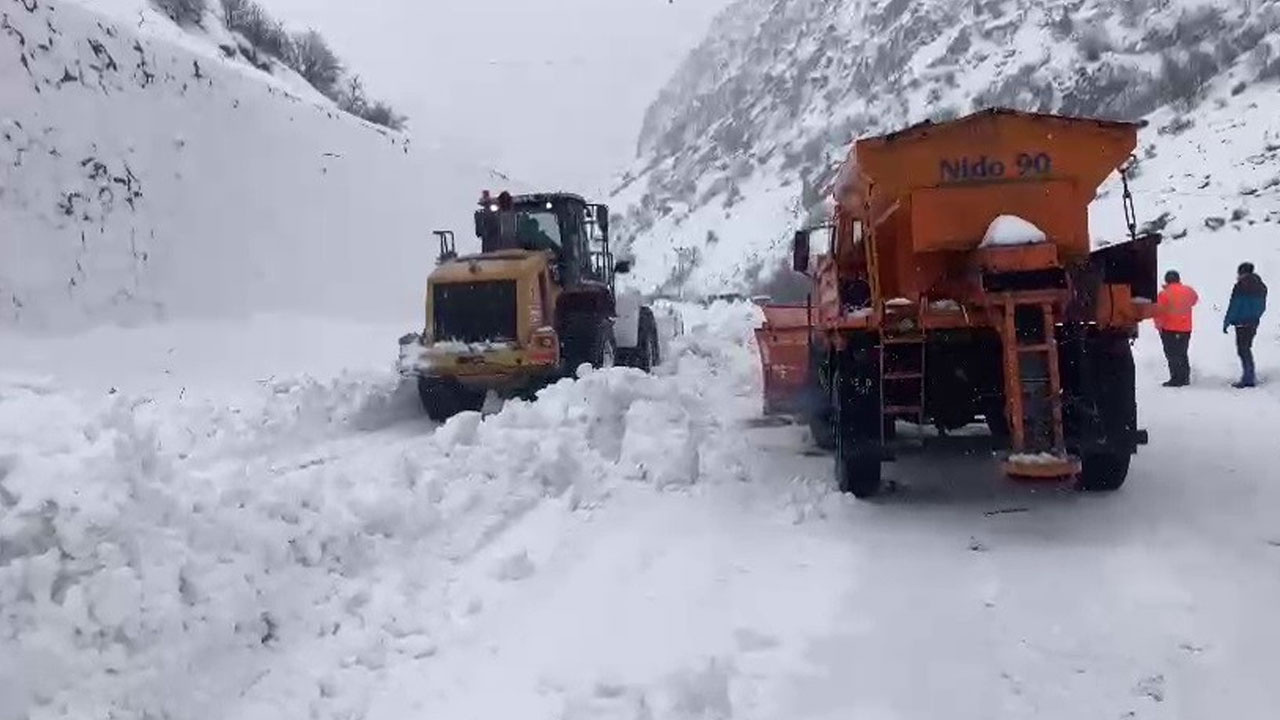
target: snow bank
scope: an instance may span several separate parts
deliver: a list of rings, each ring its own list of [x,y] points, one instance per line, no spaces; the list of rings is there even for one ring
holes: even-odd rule
[[[443,151],[416,148],[407,137],[371,126],[235,60],[219,58],[212,40],[179,31],[139,0],[116,0],[102,7],[111,17],[75,4],[49,1],[7,4],[0,40],[0,96],[0,295],[0,326],[60,331],[104,323],[143,323],[196,316],[222,318],[274,311],[420,323],[422,282],[435,257],[426,235],[434,227],[465,229],[476,192],[490,182],[489,174]]]
[[[999,247],[1025,245],[1044,243],[1047,239],[1047,235],[1034,224],[1017,216],[1007,215],[1000,215],[989,226],[980,247]]]
[[[390,368],[381,379],[267,382],[257,408],[162,402],[117,393],[90,403],[36,380],[12,379],[0,386],[0,661],[0,718],[92,716],[110,709],[120,715],[201,718],[345,717],[359,714],[381,671],[396,660],[428,657],[479,600],[451,596],[447,578],[463,571],[524,517],[544,506],[568,513],[600,506],[623,484],[673,489],[743,477],[739,434],[721,420],[727,401],[758,402],[758,372],[744,343],[759,309],[721,304],[702,310],[659,375],[622,368],[596,372],[546,388],[535,402],[510,401],[497,415],[462,414],[430,436],[359,433],[368,427],[385,427],[409,399]],[[500,584],[522,581],[537,573],[538,556],[517,548],[492,561],[485,577]],[[336,441],[308,452],[306,442],[327,429]],[[344,441],[336,429],[358,433]]]

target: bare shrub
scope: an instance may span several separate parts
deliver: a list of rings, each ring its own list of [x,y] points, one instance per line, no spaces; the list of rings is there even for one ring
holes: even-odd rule
[[[206,0],[151,0],[154,6],[180,25],[200,25],[206,8]]]
[[[282,23],[272,17],[254,0],[223,0],[223,10],[224,22],[228,29],[241,35],[258,51],[279,59],[285,59],[290,51],[291,41],[287,32]]]
[[[294,36],[290,52],[283,59],[287,65],[302,77],[322,94],[332,99],[338,97],[339,85],[343,71],[343,65],[321,34],[314,30],[309,30]]]

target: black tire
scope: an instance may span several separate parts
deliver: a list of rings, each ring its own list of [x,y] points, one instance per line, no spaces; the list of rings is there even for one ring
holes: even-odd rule
[[[562,371],[565,376],[573,377],[580,365],[587,364],[594,368],[611,367],[616,364],[617,356],[612,324],[608,319],[586,314],[568,317],[563,324],[561,335]]]
[[[617,352],[616,343],[611,322],[603,321],[598,325],[591,351],[589,362],[593,368],[602,369],[613,367],[617,365]]]
[[[833,392],[823,388],[822,383],[818,382],[816,387],[810,388],[810,404],[809,409],[805,411],[805,419],[809,421],[809,433],[813,438],[813,443],[824,450],[836,450],[836,415],[832,408],[835,403],[832,399]],[[830,383],[831,387],[835,389],[835,383]]]
[[[879,403],[877,359],[874,348],[855,349],[844,352],[837,360],[832,383],[834,390],[835,469],[837,484],[841,492],[850,493],[861,499],[872,498],[883,490],[883,475],[881,434],[884,422]]]
[[[1082,472],[1078,482],[1078,489],[1087,492],[1111,492],[1117,490],[1125,483],[1130,467],[1131,455],[1112,453],[1095,453],[1086,455],[1082,459]]]
[[[479,411],[483,405],[484,398],[482,394],[467,389],[456,382],[440,379],[419,376],[418,381],[418,390],[422,407],[430,419],[437,422],[443,422],[464,411]]]
[[[634,348],[625,350],[619,349],[617,353],[618,364],[639,369],[647,373],[651,371],[661,363],[660,350],[656,322],[650,309],[642,308],[639,320],[638,335],[638,345]]]
[[[995,440],[1007,443],[1010,436],[1011,431],[1007,416],[1002,409],[997,410],[993,409],[988,412],[985,417],[986,424],[989,430],[991,435]]]
[[[836,448],[833,407],[833,391],[834,385],[830,382],[824,382],[825,367],[811,347],[809,370],[810,381],[807,388],[804,409],[804,419],[807,424],[814,443],[818,448],[830,451]]]
[[[883,490],[883,466],[879,457],[856,454],[849,450],[850,444],[846,439],[837,434],[836,463],[836,473],[839,490],[844,493],[851,494],[860,499],[867,499],[877,496]]]
[[[1136,371],[1129,337],[1109,334],[1101,334],[1084,340],[1082,357],[1072,359],[1077,365],[1073,369],[1072,385],[1075,404],[1082,406],[1085,412],[1076,411],[1069,430],[1083,433],[1085,441],[1079,451],[1083,467],[1076,488],[1086,492],[1110,492],[1119,489],[1126,482],[1133,454],[1137,449],[1137,411],[1135,385]]]
[[[815,445],[819,448],[825,450],[833,450],[836,446],[836,436],[829,413],[819,411],[808,413],[808,426]]]

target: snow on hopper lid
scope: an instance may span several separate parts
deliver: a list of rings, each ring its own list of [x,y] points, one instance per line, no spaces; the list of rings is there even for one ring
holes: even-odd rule
[[[1032,223],[1022,218],[1011,215],[1000,215],[990,225],[980,247],[998,247],[1036,244],[1046,242],[1047,238],[1046,233]]]

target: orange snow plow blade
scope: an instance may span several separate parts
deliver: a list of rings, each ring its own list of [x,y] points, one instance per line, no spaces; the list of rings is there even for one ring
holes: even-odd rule
[[[810,331],[809,308],[805,306],[785,305],[766,305],[762,307],[765,317],[764,324],[755,331],[763,372],[764,410],[766,415],[799,413],[803,410],[808,380]]]

